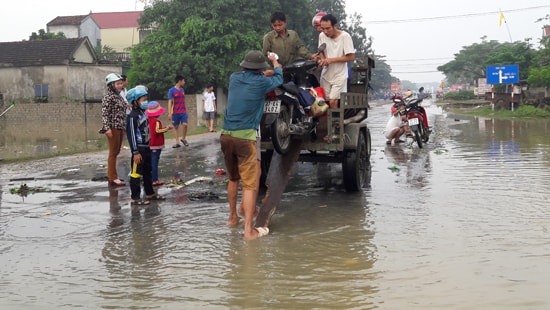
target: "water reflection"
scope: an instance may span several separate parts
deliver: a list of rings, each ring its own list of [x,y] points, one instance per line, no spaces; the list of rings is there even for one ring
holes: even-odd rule
[[[155,299],[157,295],[164,293],[157,288],[164,286],[165,276],[163,262],[165,258],[166,242],[165,238],[167,230],[162,219],[158,204],[153,204],[143,209],[144,215],[143,219],[133,214],[129,220],[119,211],[112,212],[112,219],[106,233],[104,246],[102,250],[102,259],[108,274],[108,281],[104,281],[104,284],[98,293],[105,301],[107,307],[118,307],[121,299],[128,302],[127,306],[137,309],[147,307],[139,306],[141,302]]]
[[[106,149],[106,142],[104,136],[97,133],[97,130],[100,126],[100,120],[94,121],[89,121],[84,124],[78,119],[60,122],[54,120],[46,119],[37,122],[33,122],[33,126],[22,128],[20,123],[4,119],[0,119],[0,159],[10,159],[32,157],[36,157],[54,154],[64,154],[82,151]]]

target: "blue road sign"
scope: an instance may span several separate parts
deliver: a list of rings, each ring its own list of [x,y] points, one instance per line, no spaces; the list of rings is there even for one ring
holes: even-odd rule
[[[487,66],[487,84],[502,84],[519,83],[519,67],[516,63],[515,65],[491,66]]]

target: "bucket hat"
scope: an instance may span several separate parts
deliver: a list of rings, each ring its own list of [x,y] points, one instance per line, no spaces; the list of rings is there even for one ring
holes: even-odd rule
[[[150,102],[146,111],[147,116],[151,117],[155,117],[159,116],[163,114],[165,110],[157,101],[154,101]]]
[[[246,69],[266,69],[268,66],[265,56],[263,55],[261,51],[255,50],[254,50],[247,52],[247,53],[244,58],[244,59],[240,64],[240,66]]]

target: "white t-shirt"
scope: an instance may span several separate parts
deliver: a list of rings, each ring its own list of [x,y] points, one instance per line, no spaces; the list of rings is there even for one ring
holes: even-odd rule
[[[333,39],[333,38],[328,37],[323,33],[319,33],[319,40],[318,44],[319,46],[326,42],[325,56],[328,58],[340,57],[349,54],[354,54],[355,52],[351,36],[346,31],[341,31],[340,35]],[[346,80],[348,77],[348,71],[347,62],[334,62],[323,68],[321,75],[324,80],[325,78],[328,82]]]
[[[397,114],[396,116],[394,115],[389,119],[385,128],[384,133],[385,136],[388,140],[392,131],[396,128],[402,127],[401,126],[403,122],[401,118],[401,115]]]
[[[215,107],[214,103],[216,99],[214,92],[204,92],[203,94],[204,108],[205,112],[213,112],[215,111]]]

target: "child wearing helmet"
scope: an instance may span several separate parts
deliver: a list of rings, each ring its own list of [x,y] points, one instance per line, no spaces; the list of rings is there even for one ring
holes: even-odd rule
[[[124,85],[122,80],[122,76],[116,73],[110,73],[105,78],[106,87],[107,87],[106,93],[102,100],[102,127],[98,132],[105,134],[108,140],[109,150],[108,157],[107,170],[108,184],[111,186],[124,186],[125,182],[118,178],[117,169],[117,156],[119,155],[123,139],[126,122],[126,101],[119,95]]]
[[[131,204],[133,208],[150,204],[150,200],[165,200],[165,198],[156,193],[153,188],[152,173],[152,162],[150,144],[150,130],[148,118],[145,112],[148,106],[148,93],[146,89],[141,87],[136,87],[129,90],[126,97],[128,102],[132,105],[132,109],[127,118],[126,129],[127,137],[132,155],[130,179],[131,197]],[[141,179],[143,179],[143,183],[145,194],[145,199],[141,200]]]

